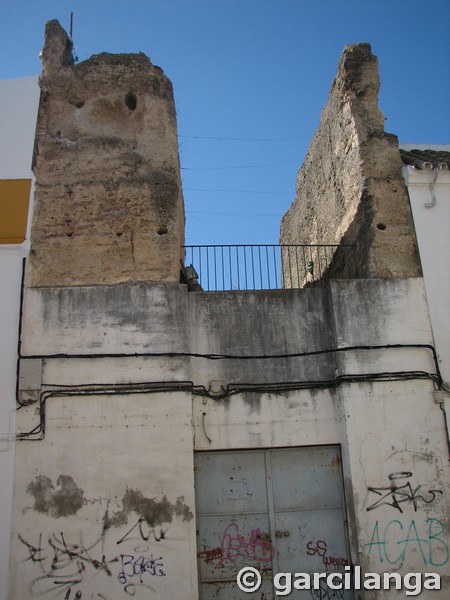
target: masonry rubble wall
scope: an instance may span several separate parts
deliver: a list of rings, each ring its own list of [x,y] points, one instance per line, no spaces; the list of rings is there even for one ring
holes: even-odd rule
[[[36,180],[35,205],[31,241],[29,286],[110,284],[128,281],[148,281],[179,282],[181,247],[184,242],[184,211],[181,187],[174,100],[171,83],[159,67],[154,66],[144,54],[99,54],[77,64],[72,60],[71,41],[56,20],[46,24],[44,48],[42,52],[41,97],[37,122],[34,161]]]
[[[379,77],[377,59],[372,53],[369,44],[356,44],[345,47],[340,60],[336,77],[332,83],[327,103],[322,112],[319,126],[310,144],[304,163],[297,174],[296,196],[291,206],[282,219],[280,234],[280,244],[357,244],[356,265],[345,260],[345,256],[338,251],[329,265],[329,272],[342,276],[379,277],[420,276],[420,264],[417,255],[415,237],[406,188],[402,176],[402,165],[396,137],[384,131],[384,117],[378,106]]]

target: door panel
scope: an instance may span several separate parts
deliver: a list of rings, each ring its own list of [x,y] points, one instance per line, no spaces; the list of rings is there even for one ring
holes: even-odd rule
[[[291,449],[271,451],[273,490],[275,509],[310,508],[341,507],[343,498],[340,454],[338,447],[320,447],[296,448]]]
[[[252,566],[262,574],[262,585],[254,597],[270,600],[277,598],[273,585],[273,574],[277,572],[292,573],[292,585],[297,573],[305,573],[343,571],[348,559],[340,454],[338,446],[321,446],[300,448],[244,451],[200,452],[196,454],[197,536],[198,564],[201,600],[235,600],[248,598],[249,594],[240,591],[236,583],[236,575],[243,566]],[[304,599],[326,597],[326,582],[322,581],[322,591],[292,589],[289,598]],[[333,598],[351,599],[350,592],[336,589]]]
[[[265,458],[263,452],[239,452],[230,451],[213,453],[205,452],[197,453],[195,462],[196,480],[196,501],[197,511],[201,514],[219,514],[242,513],[267,512],[267,497],[265,481]]]

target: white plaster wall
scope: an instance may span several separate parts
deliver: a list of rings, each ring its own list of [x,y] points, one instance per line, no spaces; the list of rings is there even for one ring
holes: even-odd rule
[[[122,540],[140,517],[139,507],[128,510],[126,523],[116,516],[124,511],[127,488],[141,491],[144,509],[149,498],[166,498],[171,506],[180,498],[194,513],[193,450],[245,449],[329,444],[341,444],[352,557],[355,563],[376,572],[439,572],[443,578],[443,588],[428,598],[447,600],[449,577],[449,518],[450,476],[443,414],[435,400],[433,381],[413,379],[409,381],[347,382],[333,390],[301,390],[285,392],[242,392],[224,399],[192,397],[189,392],[95,396],[52,397],[46,402],[46,439],[18,443],[14,537],[13,574],[14,588],[9,600],[27,600],[51,584],[54,598],[73,598],[79,590],[84,596],[99,593],[109,600],[122,600],[126,595],[121,570],[121,555],[139,558],[159,555],[168,573],[160,578],[147,573],[131,576],[137,598],[145,596],[148,584],[163,598],[197,599],[195,522],[176,515],[163,542],[143,539],[138,525],[131,545],[122,546]],[[43,360],[43,387],[51,392],[68,385],[188,381],[211,386],[212,391],[233,382],[247,383],[326,379],[341,375],[404,371],[435,372],[432,355],[428,348],[395,347],[390,349],[358,350],[288,359],[211,360],[207,353],[259,355],[279,354],[383,344],[432,344],[432,336],[422,278],[408,279],[338,281],[319,294],[308,291],[269,293],[189,294],[176,286],[147,286],[27,291],[25,330],[27,334],[26,353],[148,351],[159,355],[146,357],[48,358]],[[53,578],[48,538],[58,546],[58,560],[75,569],[74,584]],[[93,548],[81,582],[76,563],[88,558],[77,554],[69,561],[59,533],[67,532],[66,544]],[[36,404],[19,411],[19,431],[30,431],[40,422]],[[61,496],[69,510],[78,489],[87,502],[72,514],[55,514],[56,499]],[[33,488],[39,476],[47,477],[45,504],[38,506]],[[398,598],[397,593],[367,593],[364,600]],[[92,567],[99,554],[107,556],[109,571]],[[62,475],[71,476],[75,485],[63,488],[57,479]],[[171,356],[172,352],[202,353],[206,356]],[[104,532],[101,525],[109,519],[113,524]],[[407,487],[391,491],[399,480]],[[135,559],[125,558],[130,570]]]
[[[17,470],[12,565],[11,600],[28,600],[33,597],[58,598],[133,598],[145,600],[151,597],[192,599],[197,598],[194,482],[190,395],[182,393],[142,394],[118,396],[55,397],[47,401],[46,412],[47,427],[45,440],[38,442],[23,442],[17,445],[17,461],[23,467]]]
[[[424,592],[421,597],[447,599],[450,579],[450,553],[449,524],[450,472],[448,440],[446,436],[444,416],[431,381],[414,380],[351,384],[340,387],[342,407],[342,439],[344,474],[348,495],[352,499],[353,543],[353,561],[366,571],[383,573],[389,571],[405,574],[409,572],[436,572],[442,576],[442,591]],[[372,339],[378,343],[397,344],[433,344],[422,278],[403,280],[364,282],[365,294],[372,296],[372,302],[340,302],[339,318],[335,320],[337,336],[341,347],[367,344]],[[358,372],[362,369],[375,372],[417,369],[434,373],[433,355],[426,349],[393,348],[375,353],[370,363],[363,359],[363,352],[339,354],[341,372]],[[358,288],[362,286],[362,281],[337,282],[333,290],[334,304],[340,299],[361,298]],[[366,600],[396,598],[396,592],[366,592]]]
[[[313,395],[309,389],[297,392],[261,394],[239,394],[222,401],[194,398],[193,415],[195,431],[195,450],[219,450],[241,448],[268,448],[275,447],[332,444],[341,443],[340,418],[340,400],[338,395],[329,390],[321,390]]]
[[[14,472],[14,432],[16,404],[15,400],[16,386],[17,353],[20,291],[22,262],[22,248],[9,246],[0,248],[0,276],[2,283],[0,322],[0,379],[2,383],[0,390],[0,507],[0,599],[6,600],[8,591],[9,547],[10,543],[12,496]]]
[[[31,176],[31,168],[39,95],[38,76],[0,80],[0,138],[2,142],[0,146],[0,178],[7,179],[27,178]]]
[[[14,436],[10,441],[10,428],[14,427],[16,406],[15,399],[17,351],[19,316],[20,288],[22,269],[22,260],[27,250],[27,242],[21,245],[0,245],[0,276],[2,284],[0,322],[0,379],[2,383],[0,391],[0,504],[2,508],[0,512],[0,600],[6,600],[8,592],[9,553],[14,463]],[[1,80],[0,86],[0,179],[33,179],[31,166],[39,93],[38,80],[37,76],[17,79]],[[32,209],[30,205],[29,223]]]
[[[450,381],[450,316],[448,308],[450,304],[450,238],[449,234],[450,222],[450,171],[442,170],[437,173],[431,170],[419,170],[409,166],[404,167],[403,171],[409,194],[419,249],[434,338],[441,363],[442,374],[446,382]],[[450,151],[450,146],[445,146],[446,151]]]

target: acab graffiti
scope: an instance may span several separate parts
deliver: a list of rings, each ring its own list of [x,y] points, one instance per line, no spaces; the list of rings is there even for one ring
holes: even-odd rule
[[[366,511],[373,511],[382,507],[389,507],[397,511],[398,518],[386,521],[377,520],[374,525],[370,540],[365,546],[368,550],[368,555],[390,565],[398,565],[408,559],[413,559],[427,565],[438,567],[445,565],[449,559],[449,548],[445,538],[445,525],[438,517],[431,517],[429,512],[425,518],[406,518],[404,511],[408,508],[416,513],[420,510],[435,504],[443,496],[443,491],[439,489],[427,489],[421,484],[414,485],[410,482],[413,475],[412,471],[392,472],[388,477],[390,484],[378,487],[369,486],[368,491],[372,494],[376,494],[379,498],[367,506]]]
[[[449,557],[449,548],[444,538],[445,528],[444,524],[437,518],[427,518],[426,531],[422,531],[414,519],[407,524],[403,524],[400,520],[392,520],[383,526],[378,520],[374,526],[370,542],[364,545],[368,550],[368,556],[375,555],[381,563],[385,562],[392,566],[404,561],[412,553],[420,557],[424,565],[430,565],[437,567],[447,564]]]

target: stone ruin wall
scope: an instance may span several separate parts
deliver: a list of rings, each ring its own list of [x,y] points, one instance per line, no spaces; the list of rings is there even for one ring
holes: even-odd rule
[[[144,54],[100,54],[78,64],[73,63],[71,41],[56,20],[47,23],[42,55],[41,96],[37,125],[33,168],[36,178],[35,204],[32,228],[28,280],[29,286],[60,286],[106,284],[137,281],[178,282],[184,237],[184,211],[181,187],[174,100],[171,83],[159,67],[154,66]]]
[[[312,140],[304,163],[297,176],[295,200],[282,219],[280,238],[280,244],[357,244],[356,253],[336,252],[332,264],[328,265],[331,275],[356,277],[403,277],[421,275],[408,197],[401,170],[402,165],[396,136],[384,132],[384,118],[378,106],[379,77],[377,59],[371,52],[370,44],[356,44],[345,48],[339,63],[337,75],[331,87],[327,103],[322,112],[320,124]]]

